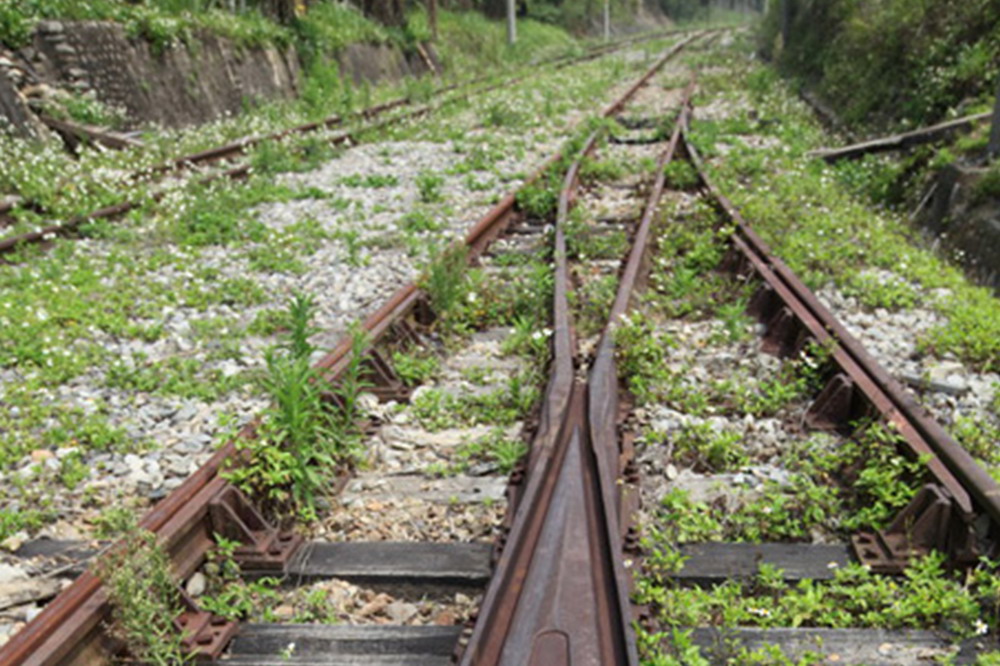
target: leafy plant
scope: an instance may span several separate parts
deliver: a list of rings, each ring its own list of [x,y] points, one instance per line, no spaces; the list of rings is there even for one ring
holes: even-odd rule
[[[427,292],[432,306],[438,317],[447,324],[450,316],[454,313],[466,291],[464,278],[467,264],[466,254],[467,250],[464,246],[451,246],[437,252],[426,268],[419,284]]]
[[[392,355],[393,366],[400,379],[408,386],[417,386],[432,378],[438,371],[440,367],[440,361],[436,356],[417,353],[410,354],[395,350]]]
[[[243,578],[239,566],[233,557],[239,542],[227,539],[215,533],[215,548],[209,551],[208,558],[204,568],[207,575],[207,591],[198,601],[199,605],[207,611],[231,620],[241,620],[253,617],[263,608],[267,609],[262,613],[264,621],[274,621],[267,610],[280,599],[277,589],[280,582],[277,578],[267,577],[249,581]]]
[[[145,663],[161,666],[173,666],[191,661],[193,657],[182,647],[183,633],[173,622],[182,610],[178,588],[171,574],[169,558],[158,544],[153,533],[138,529],[134,528],[125,533],[122,541],[99,559],[95,566],[95,574],[102,579],[112,607],[112,630],[125,644],[131,656]]]
[[[366,342],[362,332],[354,331],[351,360],[336,390],[342,406],[335,410],[323,397],[324,378],[310,365],[310,358],[315,349],[308,339],[312,331],[310,323],[316,304],[310,296],[295,294],[289,304],[288,323],[290,328],[283,346],[266,352],[267,372],[263,383],[275,405],[267,410],[255,438],[238,442],[238,446],[247,452],[249,459],[245,464],[231,468],[225,474],[229,480],[271,504],[292,508],[307,516],[313,515],[316,494],[324,486],[330,474],[349,454],[356,438],[354,419],[357,415],[357,396],[364,385],[361,376],[361,361]]]
[[[444,178],[439,174],[427,171],[421,171],[416,178],[416,183],[421,201],[424,203],[434,203],[442,200],[441,188],[444,183]]]

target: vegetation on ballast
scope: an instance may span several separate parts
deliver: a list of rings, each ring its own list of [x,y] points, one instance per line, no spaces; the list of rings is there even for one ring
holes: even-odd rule
[[[104,506],[134,499],[136,511],[166,489],[132,486],[126,454],[141,465],[154,450],[165,460],[178,456],[174,434],[180,432],[185,458],[193,465],[219,437],[215,414],[234,414],[240,424],[262,407],[260,382],[269,372],[263,352],[288,328],[286,306],[289,292],[328,280],[315,256],[354,268],[355,278],[375,280],[386,268],[379,256],[391,256],[397,271],[410,274],[517,181],[575,129],[563,119],[608,97],[609,87],[648,66],[649,60],[611,58],[562,69],[535,68],[519,89],[495,92],[492,100],[522,110],[510,125],[482,126],[489,105],[477,100],[445,106],[419,123],[368,134],[364,140],[385,142],[381,149],[360,148],[376,157],[369,171],[354,165],[341,175],[359,175],[359,186],[332,181],[320,187],[302,184],[316,178],[284,173],[312,167],[339,153],[326,153],[315,137],[294,137],[259,148],[253,156],[258,172],[245,181],[177,185],[159,203],[150,202],[151,186],[136,182],[129,196],[148,203],[124,219],[83,225],[80,239],[58,237],[46,248],[26,247],[0,266],[0,368],[1,373],[0,458],[6,471],[0,493],[0,541],[24,539],[56,518],[99,527]],[[22,184],[65,217],[116,201],[114,167],[148,166],[168,155],[214,145],[234,136],[262,133],[304,116],[283,115],[271,107],[270,113],[250,114],[182,135],[183,148],[155,142],[150,154],[85,151],[78,162],[15,140],[2,146],[13,157],[0,163],[1,176]],[[500,259],[512,277],[494,282],[471,270],[455,330],[482,316],[515,329],[504,349],[544,360],[548,352],[544,263],[512,253]],[[433,172],[444,184],[396,164],[402,149],[445,154],[452,166]],[[397,183],[380,188],[393,197],[424,199],[411,211],[374,199],[365,181],[373,175],[395,174]],[[356,88],[352,104],[387,99],[406,87],[375,89],[365,101]],[[44,221],[25,212],[17,232]],[[292,502],[290,488],[275,488],[276,502]],[[649,57],[664,48],[664,41],[647,44]],[[136,414],[149,414],[158,430],[144,425]],[[279,213],[293,206],[298,211],[293,222]],[[273,483],[289,480],[283,471]]]
[[[316,349],[308,339],[317,331],[310,324],[315,306],[314,298],[297,293],[288,304],[288,334],[283,345],[266,352],[267,371],[262,384],[274,404],[265,411],[255,437],[236,439],[237,448],[246,452],[247,458],[234,465],[224,473],[227,479],[271,507],[293,510],[305,517],[314,517],[317,495],[339,468],[346,464],[359,443],[358,418],[358,397],[365,386],[362,376],[362,358],[367,345],[365,333],[355,329],[349,363],[335,385],[328,385],[321,373],[312,367],[312,356]],[[324,397],[324,390],[331,391],[339,400],[336,406]]]
[[[738,56],[746,46],[729,51],[721,50],[713,58],[741,76],[709,74],[701,78],[702,98],[717,96],[743,102],[729,117],[709,121],[695,117],[691,134],[703,155],[714,158],[724,145],[727,157],[709,162],[712,175],[779,256],[814,290],[831,282],[855,296],[868,308],[905,309],[917,304],[915,292],[927,295],[918,304],[941,313],[941,322],[917,333],[919,351],[941,357],[951,353],[976,370],[991,371],[1000,367],[1000,304],[987,289],[971,285],[957,268],[914,241],[906,218],[890,211],[878,211],[855,193],[859,185],[880,178],[878,170],[863,170],[850,163],[834,166],[805,158],[806,153],[822,146],[829,140],[808,108],[799,101],[773,70]],[[742,89],[732,89],[734,79],[746,83]]]
[[[130,658],[155,666],[175,666],[193,661],[194,656],[182,647],[183,633],[175,626],[174,621],[184,609],[182,603],[179,589],[173,577],[170,560],[152,532],[138,529],[133,518],[127,530],[118,535],[122,540],[98,558],[93,572],[101,578],[112,609],[111,634],[123,642]]]

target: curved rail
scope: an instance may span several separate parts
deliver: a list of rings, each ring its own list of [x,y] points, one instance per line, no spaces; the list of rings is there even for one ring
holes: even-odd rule
[[[480,609],[477,622],[462,661],[465,666],[502,664],[544,666],[638,664],[638,653],[631,625],[629,580],[623,558],[620,522],[620,449],[617,434],[618,380],[614,365],[613,329],[631,298],[642,257],[646,254],[653,215],[664,190],[664,166],[674,158],[692,87],[686,90],[676,131],[659,159],[657,173],[626,263],[612,310],[597,356],[586,380],[576,370],[574,336],[569,311],[565,227],[577,185],[581,159],[593,152],[598,136],[593,133],[566,174],[559,199],[555,232],[555,286],[553,298],[554,368],[547,390],[540,426],[531,447],[529,475],[504,549]],[[622,108],[618,103],[607,110],[608,115]]]
[[[100,660],[100,624],[109,612],[107,598],[97,577],[88,572],[78,578],[6,644],[0,648],[0,664],[7,666],[53,666],[64,663],[82,663]],[[234,441],[228,441],[201,467],[143,517],[138,527],[155,533],[159,542],[170,555],[176,576],[185,577],[197,568],[214,542],[207,516],[209,502],[226,484],[219,474],[226,462],[237,458],[238,453]],[[402,287],[377,311],[365,319],[363,327],[373,341],[381,336],[416,304],[420,291],[414,282]],[[515,197],[512,193],[491,209],[469,233],[464,241],[474,252],[479,252],[509,225],[515,213]],[[604,115],[610,115],[619,109],[673,56],[704,33],[699,32],[676,44],[657,60],[621,98],[607,107]],[[316,365],[330,378],[347,362],[351,347],[351,339],[345,339]],[[558,154],[548,160],[525,184],[535,182],[545,168],[560,158]],[[250,423],[236,437],[245,438],[254,436],[255,423]]]

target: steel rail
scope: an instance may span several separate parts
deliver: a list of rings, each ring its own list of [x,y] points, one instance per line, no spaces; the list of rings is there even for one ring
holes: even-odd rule
[[[480,608],[477,621],[461,662],[466,666],[488,666],[499,664],[546,666],[638,664],[638,653],[631,625],[628,576],[624,565],[619,519],[619,448],[616,426],[618,408],[612,330],[633,289],[641,257],[646,253],[651,218],[664,189],[664,167],[678,146],[680,123],[662,157],[625,269],[599,357],[587,380],[576,377],[574,334],[568,304],[569,275],[567,263],[565,227],[578,184],[581,161],[595,149],[598,133],[592,133],[564,177],[556,217],[554,253],[553,334],[553,370],[548,384],[539,427],[532,442],[527,483],[517,507],[510,533]],[[630,97],[656,72],[652,70],[619,101],[605,109],[606,116],[621,110]],[[688,88],[682,105],[681,118],[687,113]]]
[[[368,107],[347,115],[335,114],[322,119],[263,135],[247,137],[219,146],[190,154],[133,173],[125,178],[126,182],[177,172],[205,163],[210,163],[245,153],[248,149],[265,142],[281,140],[290,136],[339,127],[349,120],[371,120],[387,112],[414,103],[411,98],[405,96]],[[475,95],[487,93],[523,81],[528,72],[548,65],[558,69],[599,58],[636,43],[692,32],[685,30],[672,30],[623,39],[611,44],[597,46],[585,54],[560,56],[536,64],[498,82],[471,89],[456,97],[439,102],[437,106],[428,104],[379,124],[361,129],[354,133],[345,131],[327,140],[332,145],[339,145],[354,139],[358,133],[379,129],[397,123],[422,116],[442,106],[466,100]],[[76,216],[63,223],[52,223],[37,231],[0,239],[0,254],[6,253],[21,245],[39,242],[72,231],[87,222],[118,217],[138,207],[139,202],[126,201]],[[13,208],[24,208],[43,215],[46,209],[29,199],[16,202],[0,201],[0,229]],[[244,177],[250,173],[250,165],[242,165],[210,175],[199,181],[203,184],[219,179]],[[473,86],[489,81],[492,77],[485,75],[462,82],[458,82],[441,87],[431,93],[433,98],[456,89]],[[151,195],[154,201],[160,200],[164,193],[158,192]]]
[[[0,663],[4,666],[54,666],[58,664],[88,664],[102,661],[107,655],[102,652],[99,630],[110,609],[99,578],[88,572],[78,578],[52,601],[30,622],[0,648]],[[213,543],[210,525],[206,519],[208,502],[225,485],[219,474],[226,464],[238,457],[236,440],[254,436],[255,423],[250,423],[241,430],[236,439],[228,441],[213,454],[211,458],[165,498],[146,513],[139,523],[139,528],[153,532],[171,556],[177,576],[183,576],[195,570]],[[382,307],[367,317],[362,325],[373,343],[416,304],[421,290],[412,282],[397,290]],[[515,212],[515,195],[511,194],[496,205],[470,231],[464,240],[474,252],[479,252],[509,224]],[[626,92],[624,97],[605,108],[605,116],[615,112],[674,55],[705,32],[698,32],[672,47]],[[345,339],[315,365],[330,379],[346,362],[352,346],[350,339]],[[525,184],[535,181],[560,155],[556,153]]]
[[[933,419],[916,402],[903,386],[887,373],[856,339],[752,229],[736,207],[709,178],[703,161],[685,131],[684,142],[702,182],[718,203],[720,210],[735,224],[734,245],[751,263],[754,269],[820,344],[835,344],[832,357],[888,423],[892,424],[909,447],[919,456],[928,456],[927,469],[949,491],[967,519],[973,510],[973,499],[991,518],[995,524],[1000,524],[1000,485]]]

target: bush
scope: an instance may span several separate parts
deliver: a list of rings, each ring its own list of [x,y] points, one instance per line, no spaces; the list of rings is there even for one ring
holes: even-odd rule
[[[779,43],[781,2],[773,2],[761,32],[761,48],[765,55],[776,57],[783,69],[816,88],[849,124],[872,120],[873,115],[884,123],[895,122],[925,124],[938,119],[969,97],[989,97],[995,92],[1000,58],[1000,6],[990,0],[929,0],[917,3],[910,0],[882,0],[878,2],[856,2],[852,0],[793,0],[789,43]]]

